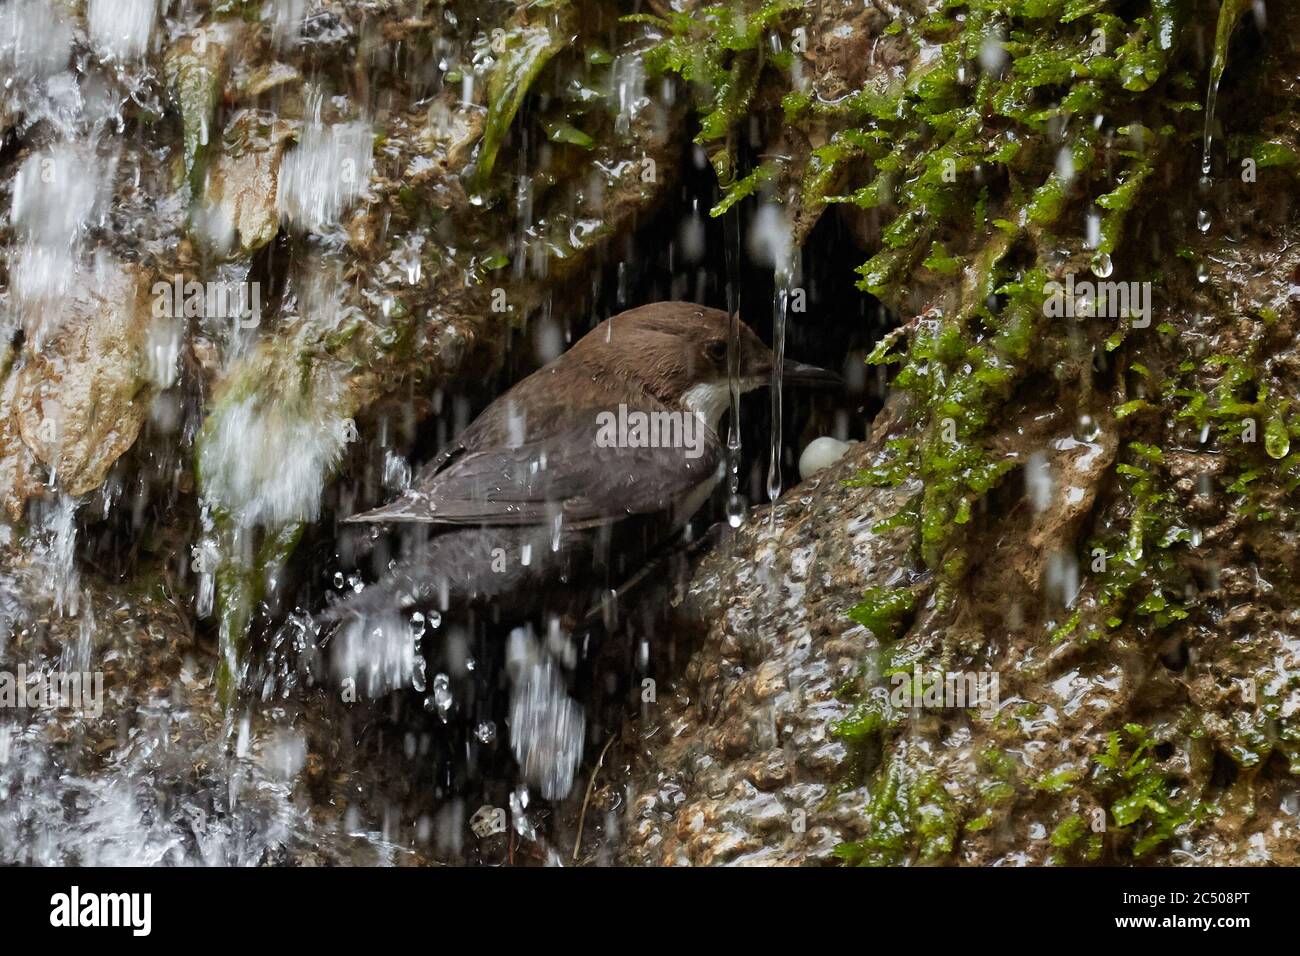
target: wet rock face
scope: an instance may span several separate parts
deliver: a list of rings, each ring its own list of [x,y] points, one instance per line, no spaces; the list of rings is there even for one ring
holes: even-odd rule
[[[423,856],[397,846],[392,810],[411,799],[401,814],[409,821],[431,811],[425,792],[400,782],[409,769],[400,746],[370,750],[383,733],[371,726],[360,749],[343,728],[372,725],[376,713],[341,707],[331,694],[300,694],[254,715],[225,715],[213,697],[209,649],[187,624],[187,610],[160,595],[82,582],[70,569],[69,539],[53,512],[39,546],[21,556],[0,548],[6,567],[0,574],[0,696],[8,715],[0,728],[0,860],[7,864],[75,865],[404,865],[422,862]],[[58,684],[57,697],[35,697],[48,680],[75,677],[78,685]],[[364,794],[384,794],[373,804]],[[20,691],[28,702],[14,706]],[[63,579],[66,591],[51,585]]]
[[[1026,395],[1008,411],[997,445],[1017,466],[964,529],[971,567],[947,595],[919,561],[909,531],[876,529],[908,505],[918,485],[863,489],[843,483],[879,463],[882,444],[905,420],[897,400],[881,414],[873,441],[783,496],[772,517],[763,510],[699,564],[677,613],[685,660],[618,743],[629,770],[622,853],[628,863],[680,865],[853,862],[1030,865],[1136,858],[1165,865],[1291,863],[1300,829],[1294,768],[1297,634],[1294,505],[1287,487],[1258,476],[1240,484],[1251,442],[1215,440],[1186,417],[1126,424],[1103,411],[1084,419],[1075,393]],[[1193,315],[1186,338],[1166,338],[1144,356],[1150,363],[1186,361],[1185,351],[1250,356],[1249,340],[1262,342],[1259,374],[1285,395],[1294,390],[1295,304],[1276,300],[1296,268],[1292,224],[1244,231],[1249,240],[1204,243],[1217,268],[1208,288],[1187,282],[1188,301],[1157,314],[1172,323]],[[1156,536],[1134,577],[1147,599],[1133,619],[1088,623],[1105,612],[1106,566],[1130,566],[1107,532],[1131,533],[1135,503],[1111,475],[1138,442],[1180,518]],[[997,676],[995,707],[892,700],[898,673],[912,677],[936,672]],[[923,599],[895,622],[878,613],[869,627],[853,623],[849,610],[874,589],[915,589]],[[1233,364],[1189,364],[1188,395],[1215,393]],[[1210,315],[1209,298],[1222,294],[1250,304],[1240,315]],[[1252,310],[1276,307],[1277,319],[1251,318]]]
[[[1170,40],[1144,52],[1125,44],[1080,93],[1103,93],[1102,135],[1053,139],[1069,109],[1053,87],[1074,68],[1048,74],[996,38],[998,22],[959,49],[943,31],[921,30],[906,92],[861,126],[871,136],[898,116],[944,137],[965,103],[978,158],[951,197],[959,218],[935,234],[945,152],[931,153],[936,189],[908,206],[883,170],[925,167],[906,147],[853,168],[867,286],[903,318],[895,384],[913,403],[876,430],[894,448],[920,450],[905,466],[879,468],[880,445],[851,455],[863,482],[820,503],[836,522],[786,496],[770,530],[761,516],[697,570],[680,622],[701,635],[673,683],[622,740],[631,769],[627,858],[638,862],[703,863],[826,860],[821,839],[798,845],[785,816],[806,808],[806,833],[843,841],[834,855],[855,864],[1286,863],[1295,859],[1296,801],[1295,545],[1297,540],[1296,293],[1294,174],[1296,159],[1294,83],[1296,59],[1293,10],[1251,30],[1236,25],[1246,6],[1187,7]],[[1113,309],[1066,317],[1047,308],[1047,280],[1112,277],[1151,289],[1150,312]],[[846,544],[860,532],[843,514],[872,511],[887,499],[901,518],[886,577],[855,570]],[[1212,83],[1208,107],[1169,142],[1150,138],[1171,101],[1155,80],[1166,69]],[[993,707],[924,696],[935,673],[997,680]],[[989,174],[997,114],[1016,127],[1010,195]],[[839,680],[834,692],[798,696],[811,666],[802,648],[811,635],[812,658]],[[966,226],[974,192],[1007,209],[996,230]],[[1124,172],[1112,147],[1138,130],[1106,132],[1128,110],[1144,124]],[[834,33],[813,51],[843,71],[852,40]],[[805,584],[798,570],[809,548],[842,560]],[[1050,58],[1054,26],[1040,22],[1018,34]],[[1030,149],[1052,162],[1024,180],[1030,203],[1015,198]],[[1089,220],[1089,205],[1121,211],[1136,199],[1133,217]],[[1029,5],[1005,4],[993,16],[1036,18]],[[842,749],[821,765],[809,758],[823,739]],[[1215,50],[1197,45],[1219,17]],[[1203,143],[1203,168],[1180,147]],[[871,17],[824,3],[833,16]],[[1010,84],[984,103],[978,90]],[[920,494],[893,501],[913,481]],[[799,785],[823,788],[804,800]]]
[[[150,308],[143,278],[138,270],[107,265],[90,277],[72,298],[50,334],[47,348],[27,362],[18,374],[16,415],[23,441],[42,464],[55,473],[70,494],[82,494],[99,487],[113,463],[132,445],[149,413],[154,390],[149,367]]]
[[[14,77],[0,104],[0,128],[9,146],[0,165],[0,238],[14,254],[0,269],[0,380],[44,362],[41,327],[65,324],[94,258],[111,254],[110,266],[138,271],[147,291],[160,279],[257,288],[263,313],[242,325],[211,309],[177,312],[167,386],[175,384],[177,361],[198,364],[203,393],[186,395],[206,417],[222,415],[221,397],[269,366],[275,383],[311,366],[310,384],[270,397],[271,406],[303,401],[327,405],[339,422],[385,414],[371,409],[419,384],[422,391],[498,365],[509,330],[551,303],[552,288],[591,260],[671,183],[683,133],[676,121],[685,110],[647,98],[635,78],[637,34],[623,29],[609,53],[615,18],[583,17],[577,5],[521,13],[510,4],[470,2],[431,11],[416,1],[383,6],[345,0],[276,6],[262,17],[242,3],[163,12],[133,1],[115,22],[110,4],[64,5],[55,0],[26,0],[5,8],[0,60]],[[30,492],[30,459],[51,468],[52,451],[24,431],[25,442],[0,446],[3,505],[17,515]],[[86,474],[68,475],[75,495],[94,489],[135,438],[126,426]],[[105,355],[85,375],[92,389],[113,390],[133,371],[123,355]],[[493,168],[498,150],[521,146],[524,125],[545,144]],[[587,49],[601,53],[601,63],[584,61]],[[6,398],[0,420],[13,414]]]
[[[700,564],[680,610],[682,628],[699,631],[699,644],[681,676],[660,692],[659,703],[623,744],[635,749],[626,821],[626,862],[646,865],[793,864],[830,862],[837,844],[859,838],[869,823],[861,811],[865,794],[851,784],[855,753],[830,731],[853,707],[839,692],[857,677],[863,659],[880,646],[869,630],[843,617],[845,595],[898,584],[906,564],[907,535],[871,530],[897,512],[916,488],[905,485],[884,494],[865,496],[842,483],[860,468],[866,451],[857,450],[783,497],[773,516],[761,511]]]

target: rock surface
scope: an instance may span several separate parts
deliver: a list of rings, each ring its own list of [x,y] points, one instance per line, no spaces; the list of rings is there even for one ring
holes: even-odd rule
[[[1237,147],[1225,176],[1191,193],[1196,168],[1178,153],[1154,164],[1166,191],[1144,199],[1142,222],[1130,229],[1125,266],[1156,289],[1150,314],[1118,330],[1095,311],[1033,329],[1026,381],[988,418],[977,382],[961,379],[981,364],[979,336],[998,334],[997,318],[946,357],[937,339],[982,307],[978,265],[1006,254],[1005,237],[977,238],[974,267],[954,284],[948,264],[933,258],[895,284],[896,252],[887,248],[863,271],[905,316],[907,394],[896,393],[875,425],[874,440],[760,514],[699,565],[678,611],[677,675],[622,736],[615,760],[627,769],[626,802],[614,788],[601,792],[605,807],[622,806],[623,859],[636,864],[804,863],[1025,865],[1063,863],[1292,864],[1300,825],[1295,753],[1297,593],[1293,574],[1297,522],[1293,416],[1298,307],[1292,172],[1257,180],[1252,172],[1273,146]],[[1052,279],[1109,277],[1112,259],[1044,249],[1069,239],[1030,227],[1010,290],[1036,257]],[[999,476],[956,508],[944,502],[945,454],[956,454],[970,428]],[[1284,24],[1272,22],[1251,65],[1260,73],[1290,73],[1297,52]],[[1256,129],[1275,130],[1295,91],[1285,84],[1278,97],[1225,120],[1249,143]],[[996,681],[993,707],[923,693],[935,675]],[[1150,77],[1124,66],[1123,87],[1145,92]],[[898,466],[913,441],[936,457]],[[1288,198],[1265,210],[1260,199],[1271,188]],[[880,249],[875,228],[859,233],[869,249]],[[1285,167],[1294,167],[1296,143],[1287,134]]]

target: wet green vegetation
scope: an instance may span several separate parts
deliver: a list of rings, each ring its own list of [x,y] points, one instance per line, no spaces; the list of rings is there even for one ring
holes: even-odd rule
[[[848,785],[867,787],[871,836],[839,849],[846,863],[963,860],[1028,807],[1048,823],[1044,836],[1057,862],[1125,861],[1166,853],[1242,807],[1242,792],[1276,748],[1293,760],[1295,730],[1280,706],[1290,690],[1268,669],[1239,671],[1239,659],[1259,656],[1204,637],[1220,627],[1225,610],[1217,563],[1232,551],[1224,537],[1290,534],[1294,531],[1300,419],[1292,408],[1275,289],[1254,297],[1207,263],[1221,218],[1212,232],[1191,220],[1212,215],[1214,176],[1197,183],[1202,145],[1233,182],[1249,159],[1259,175],[1289,173],[1298,162],[1287,89],[1250,105],[1259,133],[1242,120],[1217,144],[1219,90],[1241,40],[1245,2],[1027,0],[1020,2],[946,2],[918,16],[904,12],[885,32],[910,44],[914,55],[902,78],[886,73],[831,101],[800,85],[778,52],[817,30],[815,19],[781,4],[717,5],[655,25],[665,34],[654,61],[691,81],[725,197],[715,214],[754,194],[813,210],[848,206],[872,225],[876,251],[859,269],[859,287],[892,308],[903,324],[880,341],[868,362],[887,368],[903,396],[900,419],[853,485],[866,492],[920,479],[915,498],[875,531],[912,527],[915,587],[874,588],[846,612],[879,646],[859,680],[842,691],[855,710],[832,729],[854,751]],[[1192,644],[1223,658],[1216,695],[1144,704],[1126,686],[1107,709],[1135,716],[1092,729],[1070,723],[1072,760],[1034,774],[1016,754],[1033,736],[1047,701],[1005,705],[997,719],[965,712],[972,734],[995,740],[1001,758],[977,760],[982,783],[937,784],[937,763],[907,741],[930,736],[939,720],[892,709],[880,685],[913,666],[1000,666],[986,651],[999,635],[967,638],[972,616],[986,628],[1003,613],[982,606],[973,582],[1000,558],[976,552],[1019,492],[1033,450],[1034,416],[1110,461],[1095,506],[1059,541],[1083,574],[1077,595],[1010,628],[1101,674],[1133,652],[1153,663]],[[1070,272],[1154,286],[1158,319],[1147,327],[1126,316],[1071,322],[1046,316],[1047,285]],[[814,145],[796,174],[767,161],[739,170],[728,138],[754,103],[773,103]],[[1240,71],[1243,91],[1286,69],[1285,27],[1274,22]],[[1041,664],[1003,675],[1004,695],[1044,689]],[[1208,545],[1204,500],[1214,497],[1231,528]],[[1236,766],[1227,784],[1209,778],[1216,747]],[[1269,565],[1271,584],[1295,596],[1289,567]],[[1232,689],[1242,679],[1261,690],[1259,709]],[[1171,227],[1164,241],[1132,221]],[[1192,457],[1213,472],[1189,478]],[[1046,404],[1026,398],[1026,387],[1050,395]]]

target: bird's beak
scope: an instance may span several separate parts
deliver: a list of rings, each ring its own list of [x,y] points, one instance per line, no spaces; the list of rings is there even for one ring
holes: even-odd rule
[[[797,362],[788,359],[783,362],[782,369],[782,380],[786,383],[819,387],[831,387],[843,384],[841,377],[833,372],[816,366]]]

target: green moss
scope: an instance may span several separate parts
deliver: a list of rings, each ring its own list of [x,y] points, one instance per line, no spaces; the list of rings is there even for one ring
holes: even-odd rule
[[[903,718],[903,714],[892,707],[887,693],[873,693],[860,699],[846,717],[832,723],[830,728],[832,735],[860,751],[867,746],[879,743],[885,731],[898,725]],[[855,692],[850,688],[849,693]]]
[[[592,137],[571,124],[566,122],[551,122],[546,124],[546,129],[549,141],[558,143],[577,146],[589,150],[594,148],[595,142]]]
[[[1067,849],[1074,846],[1088,832],[1088,826],[1083,817],[1076,813],[1069,816],[1054,828],[1049,839],[1053,846],[1062,849]]]
[[[746,3],[712,3],[687,13],[675,12],[666,18],[648,15],[626,16],[623,21],[644,24],[658,35],[659,42],[645,53],[646,66],[655,74],[676,73],[691,84],[700,108],[700,132],[695,141],[706,148],[721,185],[728,186],[736,179],[731,132],[749,112],[763,69],[770,56],[778,67],[783,59],[766,41],[769,36],[779,36],[782,17],[803,7],[799,0],[752,0]]]
[[[953,275],[959,273],[962,267],[962,261],[958,258],[949,255],[943,245],[937,241],[932,244],[929,256],[921,263],[925,268],[942,275]]]
[[[212,128],[221,94],[225,61],[225,48],[214,38],[207,37],[197,47],[192,38],[175,46],[169,53],[165,62],[165,75],[178,105],[181,117],[184,169],[194,195],[199,195],[202,189],[204,171],[218,132]]]
[[[1232,35],[1239,21],[1249,7],[1251,0],[1222,0],[1217,21],[1210,77],[1211,86],[1216,88],[1227,67],[1228,49]]]
[[[1097,110],[1103,99],[1142,116],[1160,116],[1160,99],[1154,92],[1129,106],[1124,99],[1151,90],[1164,75],[1185,17],[1181,4],[1166,3],[1129,24],[1095,4],[1074,4],[1063,26],[1044,22],[1061,3],[997,4],[976,2],[952,5],[968,14],[964,24],[934,21],[926,29],[943,37],[941,53],[896,92],[859,94],[821,113],[866,122],[861,128],[839,131],[815,154],[805,181],[805,201],[851,202],[865,209],[888,209],[880,251],[860,268],[861,288],[890,302],[900,298],[920,267],[942,275],[956,275],[968,258],[938,238],[939,233],[969,235],[969,221],[998,231],[970,237],[977,252],[970,292],[959,311],[913,327],[905,350],[896,336],[885,339],[868,360],[876,364],[902,364],[893,384],[912,393],[918,438],[905,465],[897,462],[885,479],[895,483],[905,471],[926,482],[919,523],[923,561],[932,568],[961,569],[966,562],[948,551],[978,499],[1000,481],[1012,465],[990,454],[981,440],[1026,372],[1042,327],[1044,269],[1021,270],[1014,278],[1003,262],[1031,231],[1054,227],[1091,192],[1102,213],[1098,254],[1117,250],[1126,219],[1155,168],[1155,154],[1165,143],[1138,123],[1120,127],[1119,174],[1107,184],[1094,172],[1101,145],[1091,124],[1079,128],[1064,150],[1037,143],[1053,118]],[[959,83],[959,66],[976,58],[993,23],[1006,23],[1011,67],[1000,76],[984,75],[972,86]],[[865,186],[839,196],[826,193],[848,165],[865,163],[876,172]],[[1005,196],[970,188],[969,176],[981,164],[986,178],[998,178],[989,168],[1003,167],[1011,185]],[[1095,31],[1127,40],[1112,53],[1099,50]],[[987,121],[990,114],[999,114],[1022,128],[1013,136]],[[1051,90],[1059,106],[1042,110],[1039,90]],[[801,100],[794,108],[818,110]]]
[[[1112,731],[1108,736],[1105,750],[1094,758],[1098,770],[1097,783],[1101,792],[1109,794],[1111,815],[1115,827],[1124,832],[1129,850],[1134,858],[1141,858],[1163,843],[1173,838],[1180,827],[1198,821],[1204,814],[1196,800],[1181,796],[1178,787],[1159,768],[1154,752],[1156,741],[1149,728],[1130,722],[1120,731]]]
[[[1148,155],[1137,158],[1133,165],[1125,174],[1119,185],[1111,191],[1097,198],[1097,205],[1106,211],[1101,223],[1101,239],[1097,250],[1108,255],[1116,250],[1127,217],[1147,180],[1155,167]],[[1132,136],[1132,128],[1128,128],[1126,135]]]
[[[735,180],[724,188],[724,196],[710,211],[710,216],[717,217],[726,213],[735,203],[754,194],[765,184],[771,181],[775,175],[774,169],[768,164],[761,164],[752,172],[739,180]]]
[[[866,593],[862,602],[850,609],[849,616],[856,622],[870,629],[877,639],[882,641],[893,640],[897,638],[905,623],[914,614],[918,598],[917,592],[910,588],[871,588]]]
[[[545,24],[522,23],[507,31],[503,40],[504,48],[488,80],[487,92],[488,110],[476,163],[473,188],[480,191],[486,188],[501,145],[530,87],[545,66],[566,43],[567,33],[559,20],[550,17]],[[559,8],[562,16],[567,12],[567,3],[551,5]]]
[[[317,363],[311,350],[300,341],[282,340],[252,352],[230,376],[195,441],[194,473],[204,505],[211,515],[215,549],[215,601],[219,646],[217,681],[218,698],[228,707],[236,700],[239,679],[247,660],[247,639],[254,612],[267,595],[267,582],[289,560],[304,530],[307,514],[285,508],[248,515],[255,502],[240,499],[251,490],[233,478],[252,469],[265,481],[273,480],[274,463],[263,460],[257,464],[229,459],[238,449],[231,417],[245,413],[248,403],[254,403],[264,432],[253,438],[241,432],[239,438],[261,442],[263,453],[270,433],[293,454],[294,442],[354,415],[353,397],[319,387],[341,371]],[[322,443],[316,465],[326,471],[337,463],[337,455],[328,441]],[[250,492],[255,496],[263,490],[260,482]]]
[[[867,814],[871,828],[868,836],[857,842],[842,844],[835,849],[836,856],[848,864],[858,866],[891,866],[907,862],[915,852],[921,861],[936,862],[951,854],[960,828],[959,808],[935,774],[924,774],[913,776],[900,760],[894,759],[882,768],[873,786]]]
[[[1250,155],[1259,168],[1282,167],[1289,167],[1300,165],[1300,151],[1293,144],[1279,141],[1263,141],[1255,144],[1250,151]]]
[[[295,523],[275,530],[266,536],[250,563],[243,559],[245,549],[239,533],[225,516],[218,515],[217,520],[222,553],[215,575],[216,591],[215,596],[218,615],[218,662],[216,676],[217,698],[226,709],[232,707],[238,697],[240,676],[247,659],[247,638],[255,607],[266,597],[268,577],[281,570],[295,549],[306,525]]]
[[[1051,793],[1062,793],[1069,789],[1081,779],[1083,772],[1076,768],[1067,768],[1050,773],[1045,774],[1033,782],[1033,788]]]

